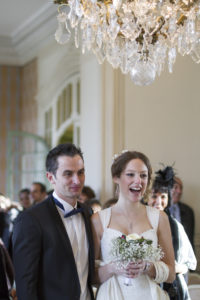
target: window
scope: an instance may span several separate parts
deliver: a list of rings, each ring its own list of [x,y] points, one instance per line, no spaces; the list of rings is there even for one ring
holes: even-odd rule
[[[74,128],[73,124],[71,125],[70,125],[59,139],[58,143],[64,143],[69,142],[73,143],[73,138]]]
[[[67,86],[62,92],[58,99],[57,104],[57,129],[67,120],[70,118],[72,111],[72,84],[68,84]]]
[[[77,113],[80,114],[80,82],[78,79],[77,86]]]
[[[50,108],[45,114],[45,140],[48,146],[51,147],[52,143],[52,108]]]
[[[78,146],[80,145],[81,132],[80,123],[81,104],[80,87],[80,81],[79,76],[76,75],[66,82],[66,83],[52,103],[50,108],[45,112],[45,139],[47,143],[50,147],[54,146],[59,143],[72,142]]]

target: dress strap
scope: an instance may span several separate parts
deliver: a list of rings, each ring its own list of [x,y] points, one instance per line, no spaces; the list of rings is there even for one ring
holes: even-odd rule
[[[111,207],[104,209],[98,212],[102,225],[103,229],[107,228],[110,222],[111,214]]]
[[[146,207],[147,215],[148,218],[154,230],[157,232],[159,221],[160,212],[159,209],[157,209],[153,207],[151,207],[147,205]]]

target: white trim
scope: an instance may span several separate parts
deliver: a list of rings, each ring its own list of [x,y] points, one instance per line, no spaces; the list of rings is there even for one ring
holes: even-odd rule
[[[11,38],[14,40],[19,40],[25,35],[29,34],[32,29],[32,28],[37,27],[41,26],[39,25],[47,21],[52,15],[53,14],[55,15],[57,11],[56,9],[56,5],[53,5],[53,3],[47,2],[46,4],[42,6],[40,10],[38,10],[35,14],[31,15],[28,19],[25,20],[25,22],[16,28],[11,35]]]
[[[75,90],[77,85],[77,83],[80,79],[80,76],[78,72],[71,77],[67,77],[69,78],[66,80],[60,85],[50,103],[47,103],[47,104],[43,111],[43,117],[47,111],[48,112],[51,107],[53,111],[52,118],[52,146],[55,146],[58,142],[59,139],[68,127],[72,124],[73,124],[75,129],[80,123],[80,115],[75,112],[76,106],[76,97],[75,99],[76,94],[77,94]],[[57,102],[59,97],[62,92],[67,86],[68,84],[72,84],[72,112],[71,117],[61,124],[61,125],[57,130]],[[43,123],[43,126],[45,126],[45,123]],[[75,141],[76,139],[76,133],[75,135]]]
[[[28,19],[20,26],[16,29],[10,37],[6,37],[0,36],[0,64],[15,65],[23,65],[32,59],[37,56],[38,51],[47,44],[54,39],[54,33],[57,27],[57,22],[56,15],[57,13],[56,6],[51,3],[47,3],[35,14]]]

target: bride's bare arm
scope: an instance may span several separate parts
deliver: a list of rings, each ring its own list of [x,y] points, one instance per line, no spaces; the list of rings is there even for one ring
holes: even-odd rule
[[[98,213],[94,213],[91,218],[92,224],[93,236],[94,242],[95,256],[95,260],[100,260],[101,257],[100,256],[101,251],[100,248],[100,244],[103,232],[103,228],[101,223],[100,218]],[[115,274],[119,274],[120,272],[121,271],[116,268],[116,264],[112,263],[101,266],[97,266],[95,272],[95,283],[102,283],[108,279]]]
[[[172,243],[172,239],[170,226],[169,222],[168,217],[165,212],[160,211],[160,215],[158,229],[158,243],[161,247],[163,249],[164,255],[163,259],[161,260],[168,266],[169,270],[169,275],[167,281],[165,281],[169,283],[174,281],[175,279],[175,263],[174,252]]]

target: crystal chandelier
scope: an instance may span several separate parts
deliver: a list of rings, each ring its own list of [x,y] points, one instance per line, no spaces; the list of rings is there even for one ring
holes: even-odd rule
[[[159,76],[167,62],[169,71],[171,73],[176,57],[177,52],[183,55],[190,55],[196,63],[200,63],[200,0],[55,0],[54,2],[59,4],[58,11],[58,28],[55,34],[56,41],[61,44],[65,44],[69,41],[71,33],[69,27],[75,31],[74,36],[76,48],[81,44],[83,54],[85,49],[92,50],[96,56],[101,65],[105,59],[115,68],[120,67],[122,73],[126,74],[130,73],[131,78],[136,85],[148,85],[152,83],[157,75]]]

